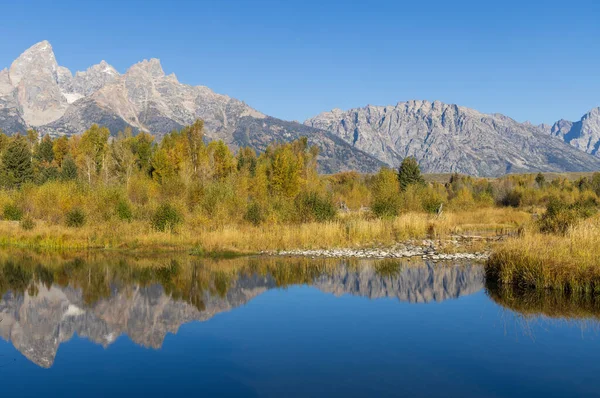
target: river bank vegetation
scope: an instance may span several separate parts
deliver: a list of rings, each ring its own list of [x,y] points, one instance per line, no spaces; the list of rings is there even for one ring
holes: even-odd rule
[[[192,125],[166,135],[160,142],[147,133],[133,134],[129,129],[112,138],[106,128],[93,126],[80,136],[51,138],[33,131],[10,137],[0,133],[0,245],[56,249],[177,250],[192,250],[197,253],[224,252],[247,253],[305,248],[385,246],[405,239],[440,238],[456,235],[513,235],[510,239],[495,245],[488,266],[488,274],[505,283],[566,289],[596,290],[600,276],[597,251],[599,241],[600,173],[570,179],[560,176],[547,177],[543,174],[513,175],[492,179],[455,175],[424,179],[414,158],[406,158],[398,170],[383,168],[373,176],[350,172],[322,176],[318,172],[319,150],[303,139],[288,143],[273,143],[260,154],[247,147],[232,152],[222,141],[205,142],[202,120]]]

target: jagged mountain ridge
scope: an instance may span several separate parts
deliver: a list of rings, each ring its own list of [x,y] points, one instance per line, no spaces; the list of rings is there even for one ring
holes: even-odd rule
[[[577,122],[573,122],[562,119],[555,123],[552,127],[548,126],[539,126],[544,130],[554,136],[559,138],[573,146],[587,153],[600,157],[600,107],[596,107],[587,113]]]
[[[105,61],[73,75],[69,69],[58,65],[51,45],[46,40],[27,49],[9,68],[0,72],[0,129],[9,134],[22,132],[28,128],[35,128],[44,134],[59,135],[69,135],[82,133],[94,123],[108,127],[114,135],[128,126],[135,131],[147,131],[160,137],[165,133],[192,123],[199,118],[205,121],[207,139],[220,139],[234,149],[248,144],[258,151],[264,150],[268,144],[274,141],[290,141],[306,135],[310,144],[321,147],[319,163],[322,172],[334,172],[344,170],[374,171],[382,165],[378,160],[352,146],[330,133],[296,123],[270,117],[252,108],[240,100],[216,93],[204,86],[192,86],[180,83],[174,74],[166,75],[157,59],[145,60],[134,65],[122,75]]]
[[[203,299],[204,307],[202,311],[187,302],[175,299],[168,295],[160,285],[142,287],[135,285],[111,289],[111,296],[100,300],[90,306],[86,306],[81,288],[53,286],[47,287],[40,283],[36,285],[37,295],[6,293],[0,301],[0,337],[11,342],[25,357],[42,367],[52,367],[60,344],[69,340],[76,334],[104,347],[110,345],[121,335],[125,334],[134,342],[145,347],[160,348],[167,334],[176,333],[181,325],[194,321],[205,321],[217,314],[243,305],[264,292],[279,287],[272,276],[245,275],[234,281],[224,297],[205,293]],[[483,268],[479,265],[450,266],[428,263],[403,267],[396,275],[380,276],[370,262],[358,268],[348,267],[342,262],[331,274],[325,273],[314,280],[311,284],[323,292],[337,295],[348,294],[371,298],[393,298],[412,303],[421,303],[447,300],[474,293],[482,289],[484,282]]]
[[[349,170],[372,172],[385,164],[396,167],[405,156],[415,156],[426,173],[455,172],[484,176],[495,176],[513,172],[562,171],[600,171],[600,108],[591,111],[578,122],[560,121],[551,126],[520,123],[500,114],[483,114],[472,109],[438,102],[412,101],[399,103],[395,106],[357,108],[345,112],[338,109],[323,113],[301,124],[270,117],[252,108],[240,100],[216,93],[204,86],[192,86],[180,83],[174,74],[166,75],[157,59],[145,60],[133,65],[123,75],[105,61],[75,74],[58,64],[50,43],[43,41],[29,48],[11,64],[10,68],[0,71],[0,129],[10,134],[32,128],[53,135],[69,135],[82,133],[94,123],[108,127],[113,134],[130,126],[135,131],[147,131],[160,137],[167,132],[190,124],[198,118],[205,120],[207,139],[221,139],[233,149],[247,144],[261,152],[272,141],[290,141],[306,135],[310,144],[319,146],[321,150],[319,161],[321,172],[335,172]]]
[[[500,114],[484,114],[469,108],[433,101],[406,101],[393,106],[370,106],[343,111],[338,109],[322,113],[304,122],[308,126],[331,131],[350,144],[374,156],[385,163],[397,166],[405,156],[415,156],[425,172],[454,172],[485,176],[496,176],[508,173],[545,171],[599,171],[600,165],[598,159],[578,149],[590,149],[585,145],[568,145],[550,134],[541,127],[519,122]],[[589,130],[597,134],[600,138],[600,130]],[[572,139],[571,143],[580,142]]]

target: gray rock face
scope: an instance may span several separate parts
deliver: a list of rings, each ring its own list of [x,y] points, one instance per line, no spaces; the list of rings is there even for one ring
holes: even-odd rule
[[[555,123],[547,132],[554,136],[559,138],[577,148],[590,154],[600,157],[600,106],[587,113],[577,122],[573,122],[562,120]]]
[[[58,83],[58,66],[50,43],[44,41],[35,45],[23,53],[18,59],[14,61],[9,70],[9,80],[15,92],[23,119],[31,126],[40,126],[57,119],[63,114],[67,106],[67,102],[60,90]]]
[[[115,69],[103,60],[100,63],[89,68],[84,72],[76,72],[75,76],[72,80],[72,92],[84,96],[90,95],[102,88],[106,85],[111,83],[118,79],[120,75]]]
[[[405,156],[415,156],[423,170],[430,173],[453,172],[485,176],[495,176],[513,172],[558,171],[587,171],[600,170],[600,161],[549,136],[542,128],[526,123],[520,123],[500,114],[483,114],[472,109],[438,102],[418,101],[408,101],[392,106],[372,106],[344,111],[337,109],[319,115],[306,121],[306,125],[332,132],[347,142],[392,166],[397,166]]]
[[[0,71],[0,96],[4,97],[9,95],[12,94],[12,93],[14,89],[10,80],[9,72],[8,69],[4,69]]]

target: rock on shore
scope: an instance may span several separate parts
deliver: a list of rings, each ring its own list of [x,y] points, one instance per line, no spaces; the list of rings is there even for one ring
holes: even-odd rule
[[[392,247],[356,248],[311,249],[300,249],[271,252],[265,253],[270,255],[312,257],[339,258],[372,258],[376,259],[395,258],[407,258],[418,257],[435,261],[442,260],[486,260],[489,256],[489,251],[463,252],[443,252],[441,248],[451,246],[457,249],[463,247],[458,240],[444,241],[422,240],[424,241],[411,241],[404,243],[398,244]]]

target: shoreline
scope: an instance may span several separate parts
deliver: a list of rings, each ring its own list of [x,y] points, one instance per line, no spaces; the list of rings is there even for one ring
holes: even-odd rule
[[[221,259],[256,256],[273,257],[294,257],[340,259],[348,258],[361,259],[419,259],[436,261],[465,260],[486,261],[492,254],[492,245],[509,237],[510,233],[486,237],[478,236],[452,236],[447,239],[408,239],[389,244],[356,245],[352,247],[304,248],[273,250],[246,250],[230,249],[204,250],[196,245],[176,245],[127,247],[127,245],[106,247],[101,245],[73,246],[68,245],[56,247],[42,245],[29,241],[13,241],[6,239],[0,243],[0,248],[7,250],[13,249],[24,250],[30,250],[34,252],[75,253],[79,252],[112,254],[143,257],[155,255],[184,254],[200,257]]]
[[[469,248],[469,241],[461,243],[457,240],[433,240],[429,239],[421,240],[408,240],[403,242],[399,242],[395,245],[386,247],[340,248],[322,249],[303,249],[272,251],[264,251],[259,254],[271,256],[296,257],[327,258],[347,258],[370,259],[412,259],[417,258],[425,260],[439,261],[456,260],[468,260],[485,261],[490,257],[491,253],[489,246],[491,240],[480,237],[475,237],[478,239],[483,239],[488,247],[484,250],[477,251],[473,250],[463,251],[455,251]],[[448,247],[454,250],[449,251]]]

